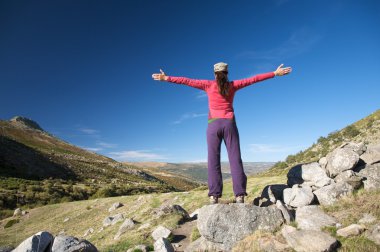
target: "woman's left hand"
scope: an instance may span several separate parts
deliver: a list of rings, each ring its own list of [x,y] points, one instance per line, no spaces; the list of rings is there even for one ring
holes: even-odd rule
[[[283,65],[285,64],[281,64],[276,70],[277,71],[274,71],[275,76],[282,76],[288,74],[292,71],[292,68],[291,67],[287,67],[283,68]]]
[[[166,75],[161,68],[160,71],[161,73],[160,74],[156,73],[152,75],[152,77],[154,80],[165,81],[168,79],[168,75],[167,77]]]

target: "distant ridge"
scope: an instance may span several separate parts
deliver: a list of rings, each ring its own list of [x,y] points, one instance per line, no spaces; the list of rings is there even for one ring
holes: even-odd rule
[[[39,124],[32,120],[25,117],[20,116],[16,116],[11,119],[10,120],[11,123],[16,126],[28,128],[37,130],[41,131],[45,131],[39,126]]]

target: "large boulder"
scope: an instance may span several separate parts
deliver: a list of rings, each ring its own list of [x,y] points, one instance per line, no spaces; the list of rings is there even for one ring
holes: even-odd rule
[[[319,206],[315,205],[309,205],[311,206],[307,206],[299,207],[296,212],[296,221],[299,229],[312,230],[320,231],[322,227],[329,226],[335,226],[337,222],[337,220],[323,212],[323,211]]]
[[[290,224],[293,220],[294,222],[294,210],[288,209],[284,203],[280,200],[277,200],[276,202],[276,206],[281,212],[286,223]]]
[[[54,239],[53,235],[48,232],[44,231],[42,231],[33,235],[25,240],[18,246],[12,251],[15,252],[36,251],[43,251],[48,250],[50,249]]]
[[[357,176],[355,172],[351,170],[347,170],[337,175],[334,179],[335,182],[338,183],[344,182],[349,184],[355,189],[359,189],[362,184],[362,180],[364,179],[360,176]]]
[[[363,177],[366,179],[363,182],[365,191],[366,190],[371,190],[375,189],[375,190],[380,188],[380,163],[374,163],[376,164],[369,165],[365,165],[364,169],[361,169],[358,174]]]
[[[314,195],[311,187],[309,186],[300,186],[296,184],[291,188],[285,189],[283,193],[284,193],[284,203],[290,206],[295,207],[299,207],[307,205],[310,205],[314,200]]]
[[[380,144],[376,144],[378,145],[369,145],[367,148],[366,152],[359,157],[368,165],[380,162]]]
[[[334,238],[327,234],[321,231],[309,230],[298,230],[294,227],[285,225],[282,229],[281,232],[287,242],[295,251],[300,252],[309,252],[334,251],[338,245],[338,241]]]
[[[199,211],[197,226],[200,234],[208,240],[212,242],[221,244],[226,250],[230,250],[236,242],[257,230],[273,231],[280,227],[284,221],[280,210],[275,207],[267,207],[263,208],[252,205],[244,204],[216,204],[212,205],[207,205],[202,207]]]
[[[55,237],[51,252],[74,252],[78,251],[85,252],[96,252],[98,251],[96,247],[88,241],[87,240],[79,239],[75,237],[63,235],[57,235],[59,236]]]
[[[353,169],[355,167],[359,160],[359,156],[357,152],[350,148],[337,148],[332,152],[327,155],[327,164],[326,169],[328,173],[328,175],[332,178],[336,176],[340,173],[344,171]]]
[[[321,188],[315,191],[314,192],[318,200],[321,205],[329,205],[333,204],[336,200],[343,196],[352,194],[352,193],[354,189],[350,184],[344,182],[340,182],[338,183],[334,183],[330,185]]]
[[[359,156],[362,155],[365,151],[366,153],[367,147],[363,142],[357,143],[352,142],[348,142],[341,145],[340,148],[344,148],[354,150],[352,151],[356,152]]]
[[[294,167],[290,169],[287,175],[288,179],[288,184],[289,186],[293,186],[295,184],[301,184],[305,183],[312,187],[316,187],[318,188],[331,184],[332,180],[332,179],[327,176],[326,171],[316,162],[312,162],[314,163],[305,164],[301,164]]]

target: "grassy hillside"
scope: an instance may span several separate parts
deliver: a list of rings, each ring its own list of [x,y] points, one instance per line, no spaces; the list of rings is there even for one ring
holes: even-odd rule
[[[0,226],[0,246],[5,245],[16,245],[29,236],[41,230],[46,230],[56,235],[63,230],[68,234],[78,237],[82,237],[87,229],[92,228],[96,231],[85,238],[95,244],[100,251],[124,251],[133,245],[142,244],[153,245],[151,234],[157,225],[163,225],[174,229],[178,224],[179,216],[173,215],[157,218],[152,213],[153,210],[163,204],[180,204],[190,213],[202,206],[208,203],[207,188],[203,187],[186,192],[156,193],[150,194],[103,198],[93,200],[69,202],[49,205],[33,209],[31,209],[28,215],[19,218],[19,222],[7,228],[3,227],[14,218],[8,218],[1,221]],[[137,222],[137,226],[122,236],[118,241],[113,239],[118,229],[120,223],[114,226],[106,227],[104,231],[98,232],[102,226],[103,219],[117,213],[122,213],[127,218],[132,218]],[[255,197],[259,196],[263,188],[268,184],[284,183],[286,180],[286,176],[281,176],[263,177],[249,177],[248,181],[247,190],[248,194],[247,201],[252,201]],[[222,202],[230,202],[234,199],[231,181],[225,181]],[[120,202],[125,205],[110,214],[107,209],[115,202]],[[137,229],[145,223],[151,223],[150,227],[140,230]],[[67,218],[71,219],[66,222],[63,220]]]
[[[63,141],[46,132],[33,121],[21,119],[22,120],[0,121],[0,218],[10,215],[15,208],[22,206],[33,207],[48,204],[93,198],[154,192],[164,192],[185,190],[194,188],[199,185],[190,181],[178,184],[178,180],[168,180],[155,177],[131,165],[125,165],[107,157],[90,152]]]
[[[301,163],[307,163],[317,161],[336,148],[345,142],[363,142],[367,144],[380,143],[380,110],[379,110],[366,117],[338,131],[331,132],[328,136],[321,136],[312,146],[305,150],[287,157],[285,161],[276,163],[266,174],[286,174],[289,169],[295,165]]]

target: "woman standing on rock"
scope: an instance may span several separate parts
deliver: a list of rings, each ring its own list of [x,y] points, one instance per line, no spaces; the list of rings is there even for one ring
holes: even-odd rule
[[[234,114],[233,103],[235,92],[254,83],[278,76],[286,75],[293,70],[289,67],[284,68],[282,63],[275,71],[257,75],[246,79],[230,81],[228,79],[228,64],[221,62],[214,65],[214,72],[215,80],[199,80],[182,77],[167,76],[160,68],[160,73],[156,73],[151,76],[155,80],[187,85],[207,92],[209,103],[209,109],[207,135],[208,153],[208,182],[210,202],[212,204],[218,203],[218,199],[222,196],[223,183],[221,170],[220,159],[221,143],[223,139],[227,149],[231,169],[231,173],[236,203],[244,203],[244,196],[247,196],[246,190],[247,178],[243,168],[240,149],[239,136]]]

